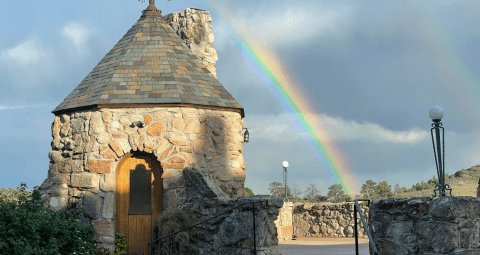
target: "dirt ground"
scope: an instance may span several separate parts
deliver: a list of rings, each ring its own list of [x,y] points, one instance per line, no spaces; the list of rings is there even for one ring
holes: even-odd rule
[[[296,240],[279,240],[279,244],[288,244],[309,245],[332,245],[351,244],[355,244],[355,238],[323,238],[307,237],[303,237],[301,238],[297,237]],[[369,243],[369,239],[367,238],[359,238],[357,243],[362,244]]]

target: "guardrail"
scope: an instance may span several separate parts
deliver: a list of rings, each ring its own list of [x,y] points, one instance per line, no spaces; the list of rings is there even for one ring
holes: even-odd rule
[[[368,199],[355,199],[354,202],[354,209],[355,233],[355,245],[356,255],[359,255],[358,246],[358,239],[357,218],[357,212],[358,212],[362,221],[365,232],[366,232],[369,239],[370,246],[373,247],[374,253],[374,255],[378,254],[378,252],[367,225],[358,202],[359,201],[368,201],[367,206],[371,205],[370,204],[370,200]]]
[[[153,231],[153,237],[159,239],[155,239],[147,245],[151,248],[151,253],[152,255],[156,254],[156,250],[160,247],[157,247],[158,243],[163,239],[170,237],[172,237],[177,234],[197,226],[208,221],[218,217],[223,214],[230,212],[237,208],[247,204],[252,204],[253,228],[254,242],[254,254],[256,255],[256,237],[255,210],[255,203],[265,203],[263,207],[265,209],[268,205],[268,201],[264,200],[260,201],[257,201],[244,203],[228,210],[214,216],[208,219],[191,226],[183,229],[176,232],[160,238],[158,238],[158,231],[159,231],[158,227],[157,225]]]

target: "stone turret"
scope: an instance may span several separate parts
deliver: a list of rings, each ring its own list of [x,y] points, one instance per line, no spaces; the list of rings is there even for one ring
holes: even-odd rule
[[[56,211],[84,206],[85,213],[80,222],[83,226],[92,224],[95,231],[94,242],[105,248],[113,249],[115,232],[127,233],[131,236],[143,234],[150,235],[157,216],[164,210],[179,206],[185,199],[185,185],[182,175],[183,168],[194,167],[207,171],[215,184],[231,198],[244,196],[245,164],[243,157],[243,145],[244,109],[216,78],[210,69],[202,61],[210,61],[203,55],[197,56],[192,50],[199,50],[196,45],[202,45],[202,38],[210,38],[205,47],[211,47],[212,37],[193,36],[193,43],[182,39],[176,34],[183,29],[175,31],[167,24],[152,0],[142,14],[139,19],[84,79],[52,112],[55,116],[52,126],[52,149],[49,153],[50,163],[47,177],[40,187],[44,206]],[[139,169],[151,174],[152,187],[148,191],[151,197],[151,213],[137,214],[129,210],[131,177],[130,172]],[[145,222],[145,233],[132,232],[129,224],[137,220]],[[185,12],[195,20],[205,20],[204,27],[208,22],[208,17],[188,8]],[[129,246],[140,249],[147,248],[146,239],[140,243],[133,237],[127,240]],[[191,26],[194,32],[201,34],[200,26]]]

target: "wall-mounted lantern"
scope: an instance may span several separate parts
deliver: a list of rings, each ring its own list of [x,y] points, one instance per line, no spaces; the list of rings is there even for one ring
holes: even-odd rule
[[[247,131],[244,132],[244,142],[247,143],[249,142],[249,133],[247,128],[243,128]]]

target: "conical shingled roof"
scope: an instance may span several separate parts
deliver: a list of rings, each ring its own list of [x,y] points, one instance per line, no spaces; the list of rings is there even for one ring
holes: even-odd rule
[[[161,13],[154,5],[154,1],[150,0],[150,4],[141,17],[105,57],[98,64],[78,86],[51,112],[56,115],[81,109],[111,107],[154,107],[158,107],[166,104],[183,105],[196,105],[202,108],[221,108],[238,112],[244,117],[244,109],[232,96],[186,45],[170,26],[164,22]]]

